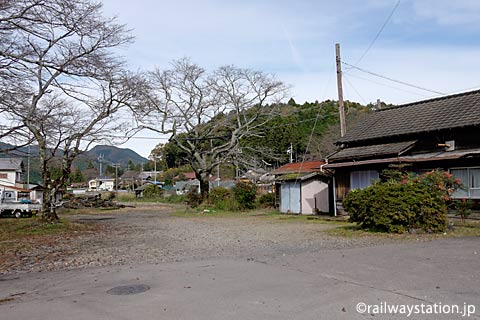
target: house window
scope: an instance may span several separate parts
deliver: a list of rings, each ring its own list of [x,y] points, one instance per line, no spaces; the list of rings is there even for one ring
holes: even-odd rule
[[[6,173],[0,173],[0,179],[8,179],[8,174]]]
[[[372,183],[372,182],[379,179],[379,174],[377,171],[373,170],[365,170],[361,171],[352,171],[350,174],[350,187],[352,190],[355,189],[363,189],[373,184]]]
[[[469,198],[480,199],[480,168],[459,168],[457,169],[451,169],[450,171],[454,176],[462,181],[465,190],[456,190],[452,196],[454,198]]]

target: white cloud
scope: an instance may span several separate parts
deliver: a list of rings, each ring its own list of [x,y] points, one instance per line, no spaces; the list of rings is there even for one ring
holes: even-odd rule
[[[477,0],[457,0],[453,1],[449,0],[421,0],[419,1],[413,1],[414,11],[418,19],[432,19],[441,25],[449,26],[458,25],[469,25],[473,26],[477,25],[480,18],[480,2]]]

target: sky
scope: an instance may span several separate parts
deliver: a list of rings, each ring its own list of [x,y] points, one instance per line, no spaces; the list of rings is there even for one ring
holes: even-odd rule
[[[291,86],[290,95],[298,103],[338,99],[335,66],[335,43],[340,43],[342,61],[363,70],[342,65],[344,95],[345,99],[365,104],[380,99],[386,103],[401,104],[480,88],[480,62],[480,1],[474,0],[339,0],[335,1],[313,0],[174,0],[103,0],[105,16],[117,16],[118,21],[127,25],[135,37],[135,43],[120,50],[132,70],[150,70],[154,68],[168,68],[173,60],[187,57],[209,71],[223,65],[233,65],[275,74],[278,79]],[[118,147],[130,148],[146,158],[155,145],[166,140],[157,134],[142,131],[137,137]]]

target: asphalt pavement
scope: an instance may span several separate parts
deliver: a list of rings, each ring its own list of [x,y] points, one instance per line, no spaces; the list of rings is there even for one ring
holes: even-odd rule
[[[96,319],[333,319],[480,319],[480,238],[446,239],[428,242],[393,244],[368,247],[282,255],[262,261],[251,259],[226,259],[95,268],[85,268],[76,270],[19,274],[0,277],[0,319],[58,320]]]

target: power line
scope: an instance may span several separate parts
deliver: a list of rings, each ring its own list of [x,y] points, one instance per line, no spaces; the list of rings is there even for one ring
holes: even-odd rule
[[[342,62],[342,63],[353,68],[365,73],[381,78],[394,82],[407,86],[422,90],[441,95],[445,95],[445,93],[433,90],[423,87],[412,84],[402,81],[391,78],[380,74],[369,71],[343,61]]]
[[[298,171],[297,176],[295,180],[295,185],[297,184],[299,176],[301,172],[306,159],[306,155],[310,147],[316,127],[319,120],[319,119],[323,119],[331,115],[327,114],[326,114],[321,117],[320,118],[320,113],[321,109],[320,107],[315,118],[315,121],[306,146],[305,151],[303,155],[301,164]],[[324,94],[324,97],[329,86],[332,79],[333,71],[335,69],[335,65],[333,65],[326,84],[325,84],[323,96]],[[293,152],[293,150],[290,151]]]
[[[116,136],[112,136],[112,138],[135,139],[153,140],[169,140],[169,138],[165,137],[155,137],[137,136],[129,137]]]
[[[366,55],[372,47],[392,17],[394,13],[398,7],[401,1],[402,0],[398,0],[391,12],[382,26],[370,44],[365,51],[360,57],[355,64],[356,65],[358,65],[360,62]]]
[[[349,78],[344,77],[344,78],[349,85],[356,93],[362,100],[365,104],[366,105],[368,104],[366,100],[363,97],[357,90],[353,85],[348,79]]]
[[[373,83],[386,87],[398,90],[404,92],[412,94],[425,98],[429,98],[429,96],[412,91],[400,88],[383,83],[370,79],[358,76],[358,75],[349,74],[348,77],[351,77],[359,79]]]

